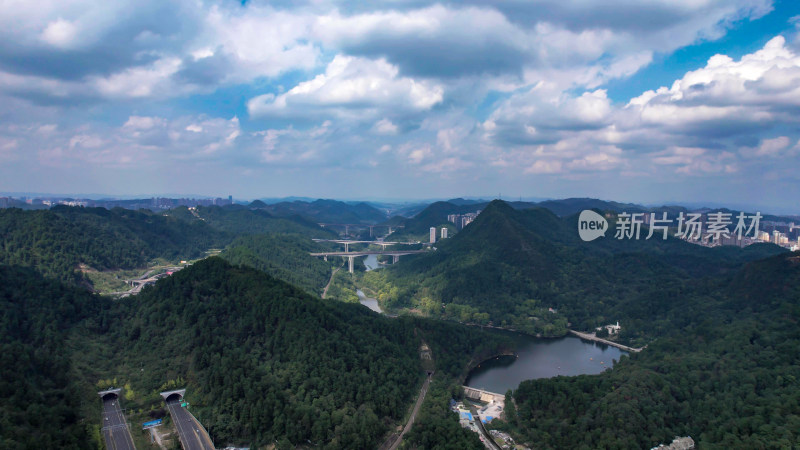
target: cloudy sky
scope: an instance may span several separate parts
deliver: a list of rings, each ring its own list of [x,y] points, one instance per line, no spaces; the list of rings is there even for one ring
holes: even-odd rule
[[[634,202],[728,202],[790,207],[800,205],[800,3],[793,0],[576,0],[427,2],[422,0],[354,2],[315,0],[286,2],[177,0],[96,1],[86,0],[0,1],[0,192],[233,195],[242,198],[296,195],[344,198],[424,198],[458,196],[551,197],[588,196]]]

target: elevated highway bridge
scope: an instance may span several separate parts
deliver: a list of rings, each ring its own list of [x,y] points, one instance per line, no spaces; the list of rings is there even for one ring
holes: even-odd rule
[[[394,251],[375,251],[368,250],[364,251],[355,251],[351,252],[345,251],[317,252],[308,253],[312,256],[318,257],[323,256],[326,261],[329,256],[340,256],[348,259],[349,269],[350,274],[354,272],[354,259],[357,257],[361,257],[371,255],[382,255],[393,256],[393,262],[395,263],[399,261],[399,257],[405,255],[425,253],[432,251],[430,250],[416,250]]]

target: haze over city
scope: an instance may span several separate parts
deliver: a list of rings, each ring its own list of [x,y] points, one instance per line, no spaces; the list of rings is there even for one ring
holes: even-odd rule
[[[346,198],[446,198],[455,196],[556,198],[586,196],[651,204],[661,202],[731,202],[786,211],[786,202],[800,197],[798,110],[800,103],[799,5],[792,1],[738,0],[698,2],[613,2],[577,8],[563,2],[525,3],[335,2],[41,2],[34,9],[5,1],[0,12],[4,44],[0,57],[0,191],[75,194],[139,195],[188,194],[249,198],[295,196]]]

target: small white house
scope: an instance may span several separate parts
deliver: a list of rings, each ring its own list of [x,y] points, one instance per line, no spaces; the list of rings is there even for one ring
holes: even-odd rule
[[[621,329],[621,328],[618,321],[617,320],[616,324],[611,324],[596,328],[597,331],[599,331],[603,328],[606,328],[609,335],[611,335],[618,334]]]

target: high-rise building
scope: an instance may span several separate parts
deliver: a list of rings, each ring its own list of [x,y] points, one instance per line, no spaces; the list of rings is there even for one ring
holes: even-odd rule
[[[431,227],[430,230],[430,243],[432,244],[436,242],[436,229],[435,227]]]
[[[446,227],[442,227],[441,230],[441,239],[445,239],[448,238],[448,230]]]

